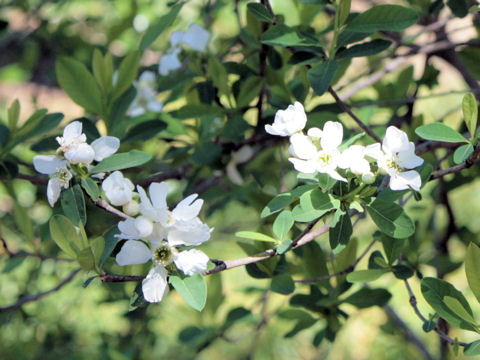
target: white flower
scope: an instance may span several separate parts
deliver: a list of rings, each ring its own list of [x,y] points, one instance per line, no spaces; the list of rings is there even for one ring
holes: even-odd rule
[[[107,198],[113,206],[120,206],[124,205],[128,203],[132,200],[132,195],[134,188],[133,183],[128,179],[124,177],[120,171],[115,171],[106,178],[102,183],[102,188]]]
[[[209,259],[207,255],[198,250],[189,250],[180,252],[176,249],[165,242],[153,245],[151,249],[141,241],[133,240],[126,240],[116,258],[117,263],[121,266],[142,264],[147,262],[151,259],[154,264],[154,268],[152,268],[146,278],[142,283],[142,289],[145,299],[150,302],[157,302],[161,301],[168,291],[167,278],[168,275],[165,267],[172,263],[179,269],[183,271],[185,275],[189,276],[206,271]]]
[[[199,245],[210,238],[211,229],[197,218],[203,204],[203,200],[199,199],[195,200],[198,195],[193,194],[179,202],[175,208],[171,211],[168,210],[166,199],[168,191],[166,183],[152,183],[149,188],[150,199],[142,187],[137,186],[137,190],[140,196],[140,212],[152,221],[160,223],[166,230],[168,242],[173,246],[184,245]]]
[[[161,112],[163,108],[163,104],[156,99],[157,94],[155,89],[156,81],[156,77],[154,73],[150,71],[144,71],[139,78],[134,84],[137,91],[137,94],[134,100],[130,106],[129,112],[131,116],[138,116],[143,114],[147,111],[154,112]]]
[[[183,34],[182,41],[185,44],[189,46],[194,50],[202,52],[206,50],[210,36],[209,32],[201,26],[197,24],[191,24],[188,30]]]
[[[306,114],[303,105],[297,101],[293,105],[289,105],[286,110],[278,110],[275,116],[273,125],[265,125],[266,132],[272,135],[285,136],[290,136],[300,131],[305,127],[307,120]]]
[[[318,150],[309,137],[299,134],[290,138],[291,142],[290,151],[292,155],[299,158],[292,157],[288,159],[292,163],[297,171],[309,174],[317,172],[325,173],[336,180],[347,182],[347,180],[336,171],[340,160],[341,154],[338,148],[342,141],[343,135],[343,128],[341,123],[329,121],[325,123],[321,136],[320,142],[321,150]]]
[[[159,65],[159,72],[162,76],[166,76],[169,72],[177,70],[181,68],[182,64],[179,59],[178,56],[181,50],[180,48],[174,48],[169,51],[160,58]]]
[[[377,143],[367,146],[365,154],[377,160],[378,167],[390,176],[390,188],[393,190],[405,190],[411,188],[419,192],[421,185],[421,178],[418,172],[413,170],[407,171],[403,171],[406,169],[412,169],[418,167],[423,163],[423,159],[415,155],[415,147],[413,142],[409,142],[406,133],[393,126],[387,128],[385,137],[381,145]]]
[[[108,157],[116,153],[120,146],[120,141],[118,138],[110,136],[103,136],[91,142],[91,146],[94,151],[95,156],[94,157],[95,161],[99,162]]]
[[[365,153],[366,147],[359,145],[353,145],[343,151],[340,157],[338,166],[343,169],[350,169],[350,171],[356,175],[360,176],[367,175],[374,175],[371,171],[370,164],[365,158]],[[369,179],[368,177],[365,178]]]
[[[60,195],[62,188],[68,188],[70,179],[72,178],[72,174],[67,168],[67,161],[59,158],[53,155],[41,155],[33,157],[33,164],[36,171],[40,173],[50,175],[50,178],[47,185],[47,200],[52,208]]]
[[[63,137],[55,137],[60,146],[60,148],[64,153],[69,151],[70,147],[85,143],[86,141],[86,135],[82,133],[82,123],[78,121],[74,121],[65,127],[63,133]]]

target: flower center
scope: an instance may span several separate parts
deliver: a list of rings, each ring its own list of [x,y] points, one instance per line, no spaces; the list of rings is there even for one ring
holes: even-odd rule
[[[170,264],[173,260],[173,253],[171,248],[167,245],[161,245],[161,246],[157,248],[154,252],[153,257],[153,262],[156,264],[165,266]]]
[[[317,160],[321,163],[323,167],[329,165],[332,159],[332,157],[330,154],[323,152],[322,152],[318,155],[318,159]]]
[[[395,172],[399,172],[403,171],[403,169],[398,163],[398,156],[397,154],[393,154],[391,158],[386,161],[387,168],[390,169],[397,171]]]
[[[58,178],[60,182],[60,185],[64,187],[64,188],[68,188],[69,182],[72,177],[72,175],[67,169],[61,168],[60,168],[54,176]]]
[[[173,216],[171,212],[169,210],[168,214],[168,218],[166,224],[167,227],[173,226],[175,224],[176,220]]]

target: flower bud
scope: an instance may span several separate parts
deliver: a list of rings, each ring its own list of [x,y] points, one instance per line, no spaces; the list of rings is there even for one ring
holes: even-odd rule
[[[128,215],[133,217],[137,215],[138,214],[140,209],[140,205],[138,201],[132,200],[131,201],[124,205],[122,209],[124,213]]]
[[[373,173],[369,172],[362,175],[362,182],[366,184],[372,184],[375,180],[375,175]]]

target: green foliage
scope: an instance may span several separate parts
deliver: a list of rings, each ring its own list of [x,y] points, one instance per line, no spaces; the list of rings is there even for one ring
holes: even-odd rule
[[[312,87],[317,95],[321,95],[327,91],[332,82],[334,76],[339,67],[339,63],[334,60],[327,60],[322,63],[314,67],[308,71],[307,76],[309,82]]]
[[[415,24],[418,20],[418,15],[414,10],[397,5],[377,5],[358,15],[351,21],[347,23],[346,31],[364,33],[368,33],[381,30],[392,31],[401,31]]]
[[[415,232],[415,227],[413,222],[403,210],[402,207],[394,203],[379,199],[375,199],[371,204],[366,207],[367,211],[379,229],[387,235],[397,239],[402,239],[410,236]]]
[[[146,163],[151,160],[152,156],[144,152],[136,150],[133,150],[127,153],[122,153],[114,154],[109,157],[104,159],[90,170],[90,174],[97,174],[103,172],[109,172],[142,165]]]
[[[441,123],[431,123],[433,124],[424,125],[419,127],[415,130],[416,134],[425,139],[429,140],[449,142],[455,143],[456,142],[469,142],[461,134],[449,127]]]
[[[182,297],[188,305],[198,311],[202,311],[205,305],[207,297],[207,289],[204,277],[198,274],[183,279],[177,276],[169,276],[169,282]]]

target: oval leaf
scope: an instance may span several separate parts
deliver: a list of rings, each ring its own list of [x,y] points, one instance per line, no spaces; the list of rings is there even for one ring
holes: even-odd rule
[[[454,153],[454,163],[459,164],[465,161],[471,156],[474,151],[474,147],[470,144],[465,144],[456,149]]]
[[[464,96],[462,103],[462,109],[465,122],[470,133],[473,140],[474,138],[477,124],[478,114],[478,106],[475,98],[473,94],[469,93]]]
[[[247,3],[247,8],[255,17],[261,21],[268,22],[272,22],[275,20],[274,18],[267,9],[264,5],[257,3],[249,3],[248,5]]]
[[[282,241],[290,230],[294,223],[294,221],[293,216],[291,212],[287,210],[283,210],[277,217],[273,224],[273,231],[276,237],[278,237]]]
[[[101,92],[94,77],[83,64],[73,58],[61,57],[56,63],[56,73],[58,82],[62,88],[72,99],[75,102],[89,111],[98,114],[102,114]]]
[[[78,234],[75,227],[70,220],[66,217],[59,214],[55,214],[50,220],[49,225],[50,229],[50,233],[52,237],[55,242],[66,254],[72,258],[76,258],[78,252],[79,252],[78,248],[75,243],[79,244],[81,242]]]
[[[61,205],[64,213],[73,223],[77,225],[81,223],[85,226],[87,215],[86,217],[85,202],[83,192],[78,184],[63,191],[61,195]]]
[[[352,32],[368,33],[380,30],[393,31],[401,31],[415,24],[418,20],[418,15],[413,9],[397,5],[377,5],[362,13],[355,17],[347,26],[346,30]]]
[[[433,123],[418,127],[415,131],[416,134],[421,137],[428,140],[441,141],[454,143],[459,142],[469,142],[462,135],[453,129],[441,123]]]
[[[326,60],[326,61],[314,67],[308,71],[307,76],[308,81],[314,90],[317,95],[322,95],[328,89],[339,66],[338,62],[334,60]]]
[[[470,288],[480,304],[480,252],[480,248],[476,245],[474,243],[470,243],[468,247],[465,262],[465,270],[468,283]]]
[[[339,59],[346,58],[360,57],[373,55],[385,50],[392,44],[389,40],[376,39],[375,40],[352,46],[347,49],[345,49],[336,53],[335,58]]]
[[[480,355],[480,340],[477,340],[465,346],[464,351],[464,355],[471,356]]]
[[[394,238],[401,239],[411,236],[415,232],[415,227],[413,222],[404,211],[402,207],[395,203],[386,201],[379,199],[375,199],[370,205],[366,207],[367,211],[380,230],[386,234]]]
[[[198,311],[202,311],[206,303],[207,294],[207,290],[206,283],[202,275],[198,274],[182,279],[176,276],[170,276],[169,279],[170,284],[174,287],[184,300],[193,308]]]
[[[141,165],[149,161],[152,157],[151,155],[141,151],[135,150],[125,153],[115,154],[103,160],[93,168],[91,169],[90,173],[94,174],[102,172],[109,172],[122,169],[129,168]]]
[[[279,242],[275,239],[267,235],[261,233],[249,231],[241,231],[235,233],[235,236],[252,240],[266,242],[270,242],[277,243]]]
[[[347,275],[347,281],[352,282],[350,283],[363,282],[361,283],[366,282],[373,281],[377,279],[390,270],[386,269],[370,269],[368,270],[361,270],[355,271]]]

